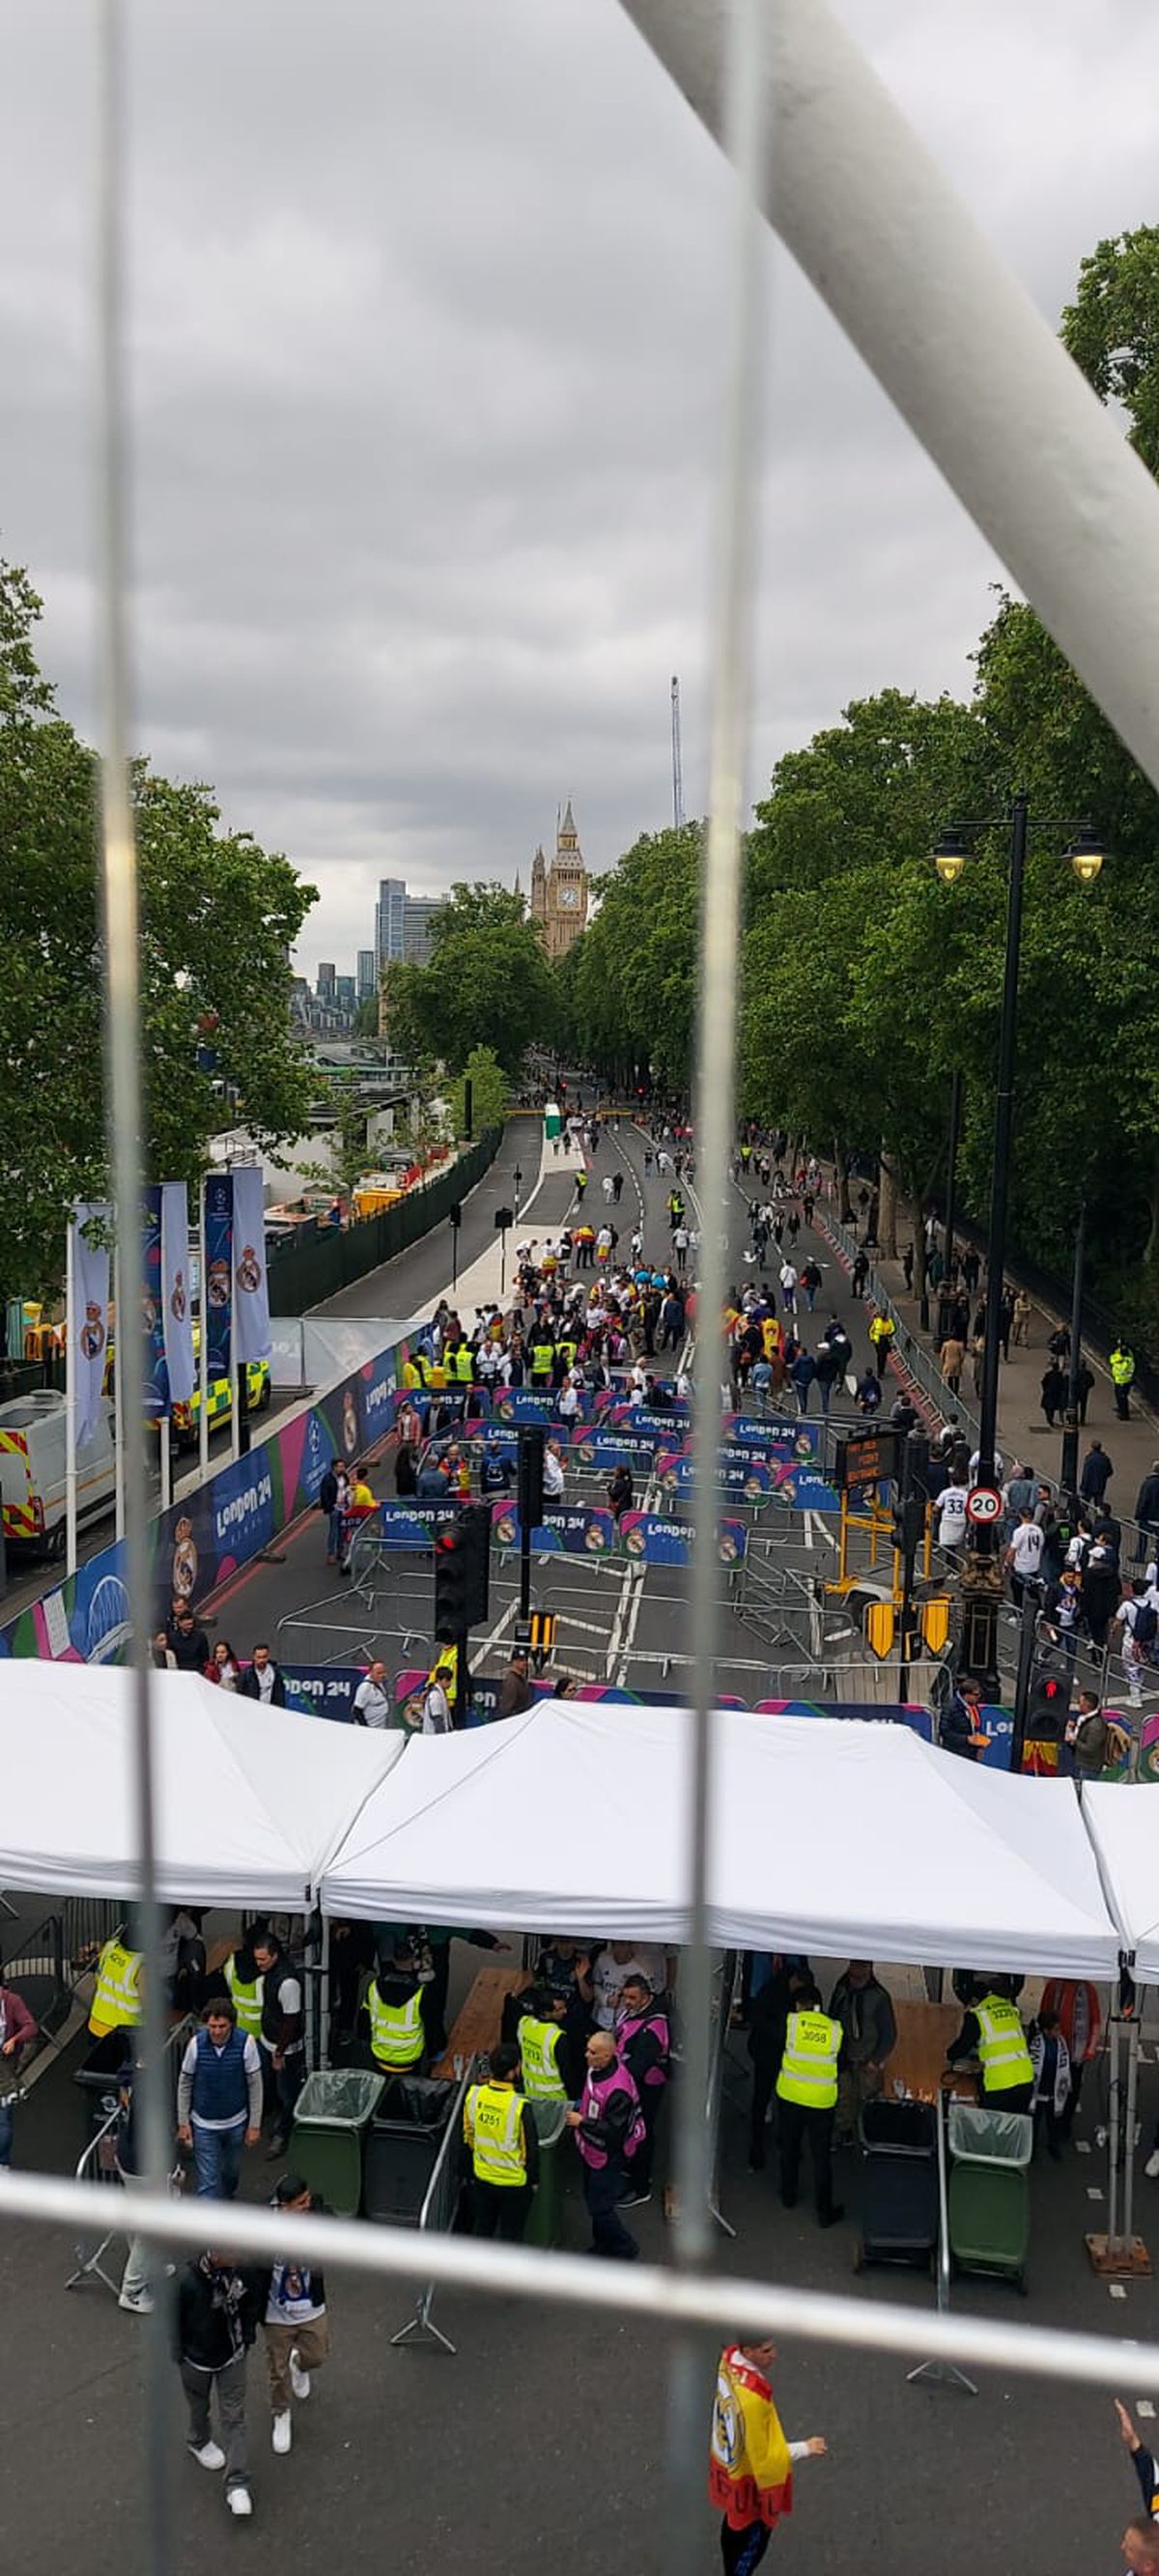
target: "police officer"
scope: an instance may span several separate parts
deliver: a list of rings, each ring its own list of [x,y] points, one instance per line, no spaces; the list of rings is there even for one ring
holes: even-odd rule
[[[380,1959],[366,1991],[365,2007],[373,2065],[386,2074],[417,2074],[423,2071],[427,2049],[424,2009],[425,1986],[412,1956],[398,1950],[388,1959]]]
[[[800,1987],[788,2017],[784,2051],[776,2084],[782,2203],[789,2208],[796,2204],[802,2147],[807,2139],[812,2161],[816,2214],[822,2228],[836,2223],[845,2213],[833,2202],[832,2139],[838,2092],[838,2064],[843,2038],[840,2021],[822,2011],[820,1992],[813,1982]]]
[[[140,1985],[144,1953],[131,1945],[130,1927],[124,1924],[101,1948],[96,1964],[96,1983],[87,2027],[94,2038],[103,2040],[113,2029],[138,2026],[143,2017],[143,2001]]]
[[[469,2087],[464,2106],[464,2139],[471,2156],[473,2233],[481,2237],[519,2243],[524,2233],[532,2193],[538,2177],[538,2132],[517,2085],[521,2065],[519,2048],[501,2041],[491,2054],[488,2078]]]
[[[976,2055],[981,2069],[983,2102],[1011,2112],[1029,2111],[1034,2093],[1034,2075],[1030,2052],[1013,1994],[1013,1981],[1004,1975],[992,1978],[982,1994],[965,2013],[958,2037],[946,2052],[950,2066]]]
[[[1109,1363],[1113,1384],[1115,1406],[1118,1418],[1126,1420],[1130,1419],[1129,1396],[1135,1373],[1134,1354],[1126,1337],[1119,1335],[1110,1354]]]
[[[567,1998],[544,1987],[534,1987],[518,1998],[517,2042],[522,2070],[522,2091],[528,2100],[570,2101],[577,2088],[566,2035]]]

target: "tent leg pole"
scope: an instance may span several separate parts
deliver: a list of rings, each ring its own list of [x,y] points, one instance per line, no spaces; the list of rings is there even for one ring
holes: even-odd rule
[[[1120,2127],[1120,2023],[1113,2017],[1110,2029],[1110,2072],[1108,2118],[1108,2210],[1107,2239],[1108,2247],[1115,2245],[1118,2239],[1119,2178],[1118,2171],[1118,2147]]]
[[[939,2315],[947,2313],[950,2305],[950,2260],[946,2134],[947,2109],[944,2096],[940,2092],[936,2105],[936,2122],[939,2222],[936,2267],[936,2308]],[[977,2385],[954,2364],[931,2358],[906,2373],[907,2384],[929,2383],[934,2386],[957,2387],[965,2393],[977,2395]]]
[[[1127,2065],[1123,2181],[1123,2240],[1128,2256],[1132,2254],[1134,2241],[1133,2201],[1137,2079],[1138,2025],[1133,2019],[1127,2029]]]

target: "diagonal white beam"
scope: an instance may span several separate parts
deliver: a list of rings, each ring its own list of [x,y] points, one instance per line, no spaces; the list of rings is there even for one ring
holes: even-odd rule
[[[761,203],[769,220],[1007,567],[1153,784],[1159,787],[1159,491],[1025,292],[996,254],[860,50],[821,0],[768,0],[766,147]],[[730,0],[621,0],[627,12],[714,138],[722,139]]]

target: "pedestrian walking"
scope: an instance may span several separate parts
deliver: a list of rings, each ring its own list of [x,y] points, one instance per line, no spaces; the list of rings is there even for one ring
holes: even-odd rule
[[[1040,1396],[1041,1406],[1048,1428],[1054,1429],[1056,1418],[1065,1407],[1067,1384],[1056,1358],[1052,1357],[1041,1379]]]
[[[1013,1308],[1011,1339],[1015,1346],[1024,1346],[1027,1341],[1032,1309],[1030,1299],[1025,1290],[1020,1288],[1015,1292]]]
[[[875,1369],[879,1381],[883,1378],[887,1360],[895,1338],[896,1327],[892,1318],[882,1310],[873,1309],[867,1329],[873,1353]]]
[[[616,2044],[622,2060],[636,2086],[645,2133],[635,2159],[631,2190],[623,2205],[631,2208],[650,2201],[656,2131],[670,2075],[671,2036],[668,2018],[644,1973],[632,1970],[623,1978],[614,2025]]]
[[[336,1564],[341,1550],[342,1529],[339,1514],[340,1470],[344,1480],[345,1471],[338,1458],[334,1457],[324,1472],[319,1485],[317,1498],[318,1508],[327,1520],[327,1564]]]
[[[281,2457],[292,2448],[293,2432],[291,2397],[303,2404],[311,2395],[313,2376],[329,2359],[330,2342],[325,2279],[322,2270],[291,2258],[277,2260],[270,2271],[263,2321],[272,2416],[271,2447]],[[323,2205],[300,2175],[286,2173],[276,2185],[272,2206],[288,2216],[322,2209]]]
[[[767,2375],[777,2352],[773,2340],[765,2339],[726,2346],[718,2366],[710,2451],[709,2499],[721,2516],[721,2548],[725,2576],[751,2576],[765,2554],[774,2526],[793,2505],[793,2466],[806,2457],[824,2457],[828,2446],[822,2436],[786,2442]]]
[[[387,1679],[387,1667],[383,1660],[375,1659],[354,1692],[353,1703],[354,1722],[370,1729],[384,1730],[392,1723],[393,1705]]]
[[[231,2199],[236,2195],[243,2146],[255,2147],[260,2141],[263,2091],[261,2058],[254,2038],[238,2028],[237,2009],[229,1996],[215,1996],[203,2008],[202,2027],[189,2042],[182,2058],[177,2095],[177,2141],[194,2154],[197,2196]]]
[[[282,1674],[271,1655],[268,1643],[258,1643],[254,1647],[250,1664],[243,1674],[238,1685],[238,1694],[266,1706],[285,1707],[285,1686]]]
[[[1081,1500],[1093,1504],[1097,1509],[1102,1506],[1108,1484],[1113,1474],[1113,1463],[1099,1439],[1095,1438],[1091,1443],[1082,1464],[1079,1491]]]
[[[1119,1334],[1109,1359],[1117,1417],[1124,1421],[1130,1418],[1129,1397],[1135,1374],[1135,1358],[1129,1342],[1125,1336]]]
[[[787,1254],[779,1272],[779,1283],[781,1292],[783,1309],[786,1314],[795,1316],[797,1310],[796,1295],[799,1275],[796,1267]]]
[[[851,1282],[852,1292],[855,1299],[861,1300],[864,1296],[869,1270],[868,1256],[863,1249],[858,1249],[852,1265]]]
[[[252,1959],[262,1982],[260,2045],[264,2098],[274,2126],[267,2154],[272,2161],[284,2153],[297,2099],[304,2076],[304,2002],[301,1972],[272,1931],[264,1930],[251,1936]]]
[[[262,2312],[261,2275],[240,2269],[229,2254],[209,2249],[186,2267],[179,2282],[175,2336],[176,2359],[188,2406],[188,2449],[199,2466],[212,2473],[224,2468],[226,2507],[238,2518],[252,2515],[245,2410],[246,2367]],[[223,2443],[212,2438],[211,2407],[215,2401]]]

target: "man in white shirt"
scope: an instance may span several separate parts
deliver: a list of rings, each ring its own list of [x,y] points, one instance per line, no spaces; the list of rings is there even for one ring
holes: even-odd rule
[[[573,1423],[579,1419],[580,1399],[578,1390],[573,1379],[569,1377],[558,1392],[556,1409],[561,1421]]]
[[[373,1729],[384,1729],[391,1723],[392,1707],[390,1694],[386,1680],[386,1666],[382,1660],[375,1660],[355,1692],[353,1702],[356,1722]]]
[[[565,1486],[564,1470],[558,1442],[549,1440],[545,1446],[543,1466],[543,1483],[545,1502],[554,1505],[563,1501]]]
[[[796,1316],[796,1294],[798,1282],[798,1273],[795,1265],[787,1257],[780,1269],[779,1278],[784,1312]]]
[[[943,1488],[936,1507],[938,1516],[936,1534],[937,1544],[944,1549],[957,1549],[963,1544],[967,1529],[967,1488],[955,1481]]]
[[[261,2131],[263,2088],[261,2060],[255,2038],[238,2030],[236,2007],[230,1997],[214,1996],[204,2010],[202,2027],[189,2042],[182,2057],[177,2096],[177,2135],[180,2143],[194,2152],[197,2195],[231,2199],[236,2194],[243,2145],[257,2146]]]
[[[1026,1584],[1037,1579],[1040,1571],[1044,1543],[1042,1529],[1035,1521],[1030,1509],[1022,1511],[1003,1558],[1003,1563],[1010,1576],[1012,1597],[1017,1605],[1021,1605]]]

